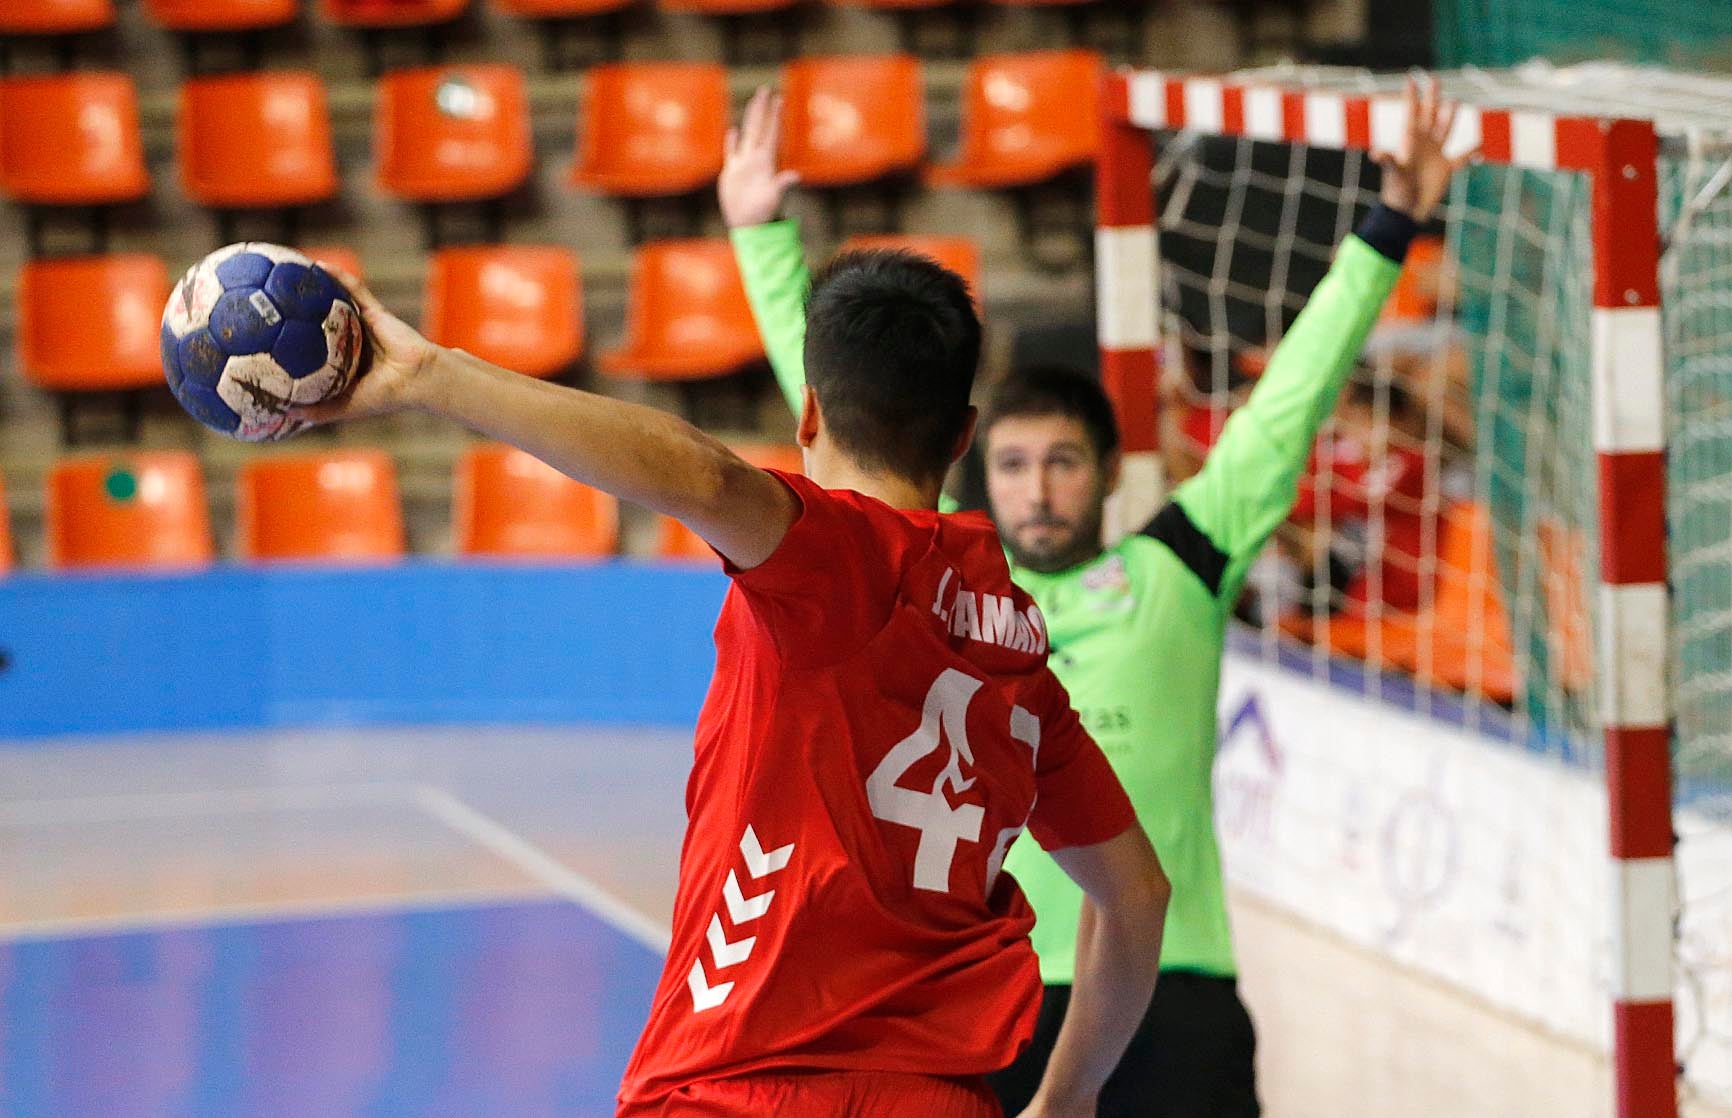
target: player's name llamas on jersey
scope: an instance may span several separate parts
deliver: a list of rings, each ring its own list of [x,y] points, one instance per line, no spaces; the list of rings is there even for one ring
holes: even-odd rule
[[[1016,651],[1044,655],[1048,650],[1045,622],[1038,607],[1030,603],[1026,610],[1019,611],[1012,595],[970,590],[960,584],[954,568],[946,567],[934,597],[932,612],[947,625],[952,635],[994,644]]]

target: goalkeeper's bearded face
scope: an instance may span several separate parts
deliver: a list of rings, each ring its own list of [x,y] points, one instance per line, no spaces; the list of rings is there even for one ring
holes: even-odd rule
[[[1092,558],[1099,553],[1104,502],[1117,480],[1117,454],[1101,459],[1083,421],[1068,415],[1007,415],[995,420],[984,438],[989,504],[1002,539],[1017,565],[1041,572],[1062,571]]]

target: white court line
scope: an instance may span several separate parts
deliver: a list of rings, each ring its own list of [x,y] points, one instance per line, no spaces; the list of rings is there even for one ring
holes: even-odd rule
[[[171,910],[0,923],[0,943],[59,939],[147,931],[194,929],[256,923],[317,920],[325,917],[498,907],[537,902],[567,902],[560,894],[531,889],[486,891],[430,891],[396,896],[382,895],[349,898],[263,902],[199,909]]]
[[[593,912],[596,916],[641,944],[665,956],[670,946],[672,932],[510,829],[441,788],[423,785],[417,790],[416,801],[433,816],[515,866],[556,893]]]
[[[64,823],[81,824],[261,812],[288,809],[316,809],[412,802],[414,786],[399,782],[372,782],[341,785],[313,785],[293,787],[137,793],[0,803],[0,826],[37,826]]]

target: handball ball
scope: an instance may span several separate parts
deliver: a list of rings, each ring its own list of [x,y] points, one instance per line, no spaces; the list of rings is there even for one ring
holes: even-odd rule
[[[351,384],[361,360],[363,332],[360,316],[347,289],[324,269],[294,249],[250,241],[221,248],[192,267],[175,288],[163,312],[161,334],[162,359],[169,388],[188,413],[213,430],[250,443],[290,437],[305,425],[287,416],[287,407],[311,405],[341,394]]]

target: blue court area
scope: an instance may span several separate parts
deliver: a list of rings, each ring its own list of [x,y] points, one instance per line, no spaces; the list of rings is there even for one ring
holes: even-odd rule
[[[613,1098],[660,972],[660,955],[570,900],[543,900],[56,937],[0,944],[0,1113],[21,1118],[75,1116],[246,1115],[611,1115]]]
[[[7,1118],[208,1115],[608,1115],[660,973],[676,880],[693,722],[714,660],[709,634],[725,583],[719,572],[604,565],[553,569],[420,563],[379,570],[223,569],[196,575],[10,579],[0,582],[0,1114]]]
[[[223,569],[188,576],[19,577],[0,582],[0,1115],[17,1118],[137,1115],[607,1115],[658,979],[677,872],[691,726],[714,662],[709,633],[725,583],[719,572],[611,564],[555,568],[411,563],[379,570]]]
[[[0,1114],[8,1118],[200,1115],[607,1115],[660,973],[677,871],[691,735],[680,728],[501,726],[140,735],[0,742]]]

